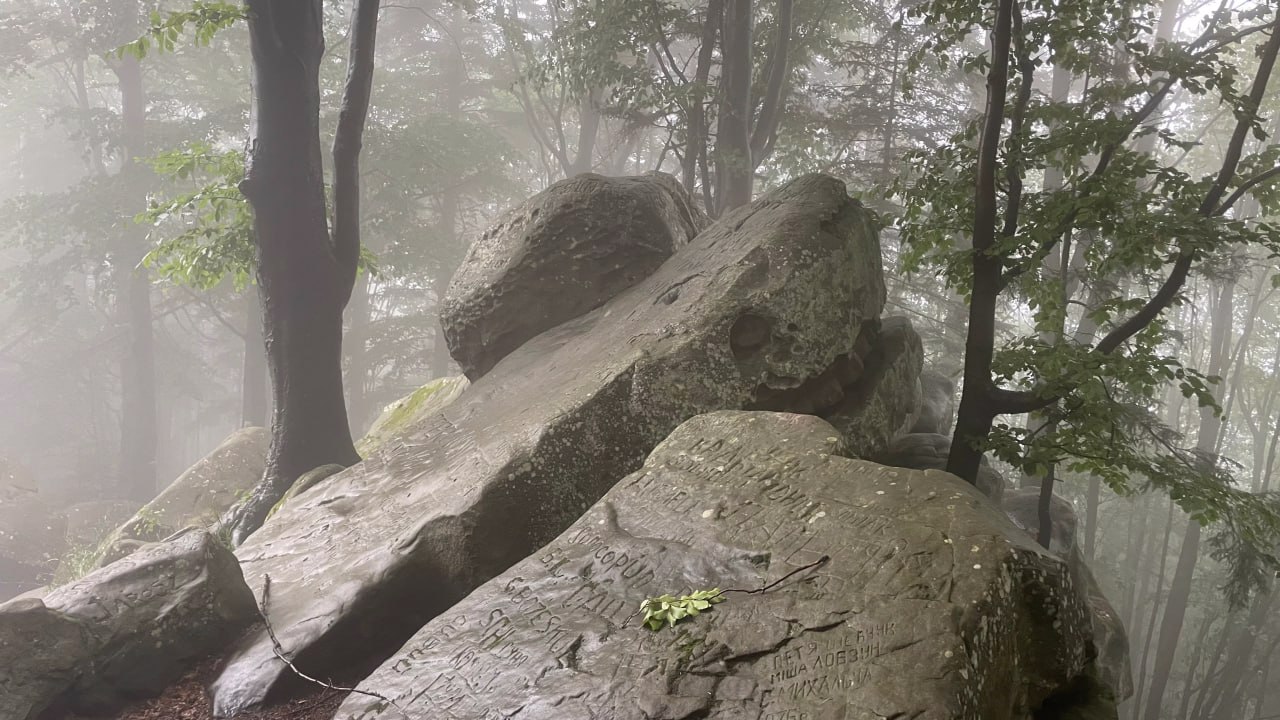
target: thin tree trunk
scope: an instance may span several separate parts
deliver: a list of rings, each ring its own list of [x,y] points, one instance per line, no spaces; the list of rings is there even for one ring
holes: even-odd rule
[[[150,500],[157,491],[156,462],[157,440],[157,421],[154,337],[150,274],[138,264],[145,253],[145,240],[129,218],[126,210],[121,248],[116,259],[122,304],[122,314],[127,332],[127,349],[121,364],[121,492],[124,497],[143,502]],[[140,62],[131,55],[120,60],[115,69],[121,96],[123,133],[125,157],[120,176],[122,184],[140,193],[146,193],[142,179],[146,172],[140,160],[145,154],[145,131],[146,103]],[[124,26],[132,28],[139,26],[137,2],[125,2]],[[145,195],[136,197],[136,208],[145,207]]]
[[[709,0],[706,10],[693,85],[690,93],[685,152],[682,158],[682,178],[686,190],[693,194],[698,180],[699,163],[705,160],[708,141],[705,100],[707,93],[709,76],[720,25],[723,18],[723,0]],[[710,214],[716,212],[712,202],[704,201],[706,211]],[[709,187],[704,184],[704,193],[709,191]]]
[[[370,370],[368,356],[368,345],[371,322],[371,297],[372,287],[368,273],[357,278],[356,286],[347,309],[349,320],[345,345],[347,355],[346,378],[348,416],[352,437],[358,437],[362,435],[369,419],[368,395],[370,387]]]
[[[751,90],[752,72],[752,0],[725,0],[725,7],[721,45],[722,68],[720,84],[721,98],[716,136],[717,216],[751,201],[754,176],[751,160],[751,144],[750,121],[752,110]]]

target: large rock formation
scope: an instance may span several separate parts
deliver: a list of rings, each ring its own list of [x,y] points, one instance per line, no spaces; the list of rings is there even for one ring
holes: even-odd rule
[[[369,670],[358,661],[382,659],[433,616],[561,533],[683,420],[709,410],[746,407],[802,389],[838,362],[848,363],[863,325],[878,318],[885,296],[876,231],[868,215],[835,178],[808,175],[722,218],[642,282],[585,316],[565,323],[524,344],[444,410],[360,463],[289,502],[237,551],[253,590],[273,579],[269,617],[285,648],[316,672]],[[285,673],[266,634],[257,632],[236,648],[213,688],[216,711],[224,715],[261,702]],[[844,396],[837,386],[823,399],[833,408]]]
[[[919,377],[921,396],[920,409],[909,432],[914,433],[950,435],[953,418],[953,409],[955,385],[949,378],[933,370],[924,370]]]
[[[222,513],[255,487],[264,472],[270,436],[266,428],[250,427],[235,432],[216,448],[186,471],[104,541],[97,565],[102,567],[130,554],[147,543],[157,541],[189,526],[209,527],[215,524]]]
[[[1134,690],[1127,632],[1119,615],[1106,597],[1088,565],[1077,541],[1077,518],[1072,503],[1054,493],[1050,502],[1050,550],[1067,563],[1077,587],[1085,594],[1091,613],[1092,632],[1097,655],[1089,681],[1099,688],[1093,693],[1098,713],[1089,717],[1104,720],[1115,717],[1115,705],[1131,696]],[[1039,488],[1021,488],[1009,491],[1003,502],[1003,508],[1012,521],[1031,537],[1038,537],[1040,525]]]
[[[651,454],[643,468],[618,484],[580,520],[547,546],[488,583],[426,626],[359,686],[386,699],[352,693],[337,713],[337,720],[467,720],[516,716],[524,720],[613,720],[894,718],[1000,720],[1077,717],[1072,711],[1091,700],[1076,693],[1091,654],[1088,612],[1064,562],[1041,550],[974,488],[943,472],[897,470],[839,456],[846,451],[832,426],[813,416],[722,411],[685,422]],[[648,597],[714,588],[739,590],[697,616],[654,633],[633,612]]]
[[[111,707],[124,699],[159,692],[197,660],[224,647],[258,616],[253,599],[231,551],[206,532],[190,531],[174,539],[151,546],[48,594],[42,600],[22,599],[0,606],[0,691],[0,720],[32,720],[54,701],[79,709],[94,710]]]
[[[468,256],[452,280],[440,318],[452,356],[471,380],[488,372],[500,360],[532,337],[592,310],[648,276],[710,223],[671,175],[656,173],[639,177],[610,178],[588,173],[556,183],[511,211],[472,244]]]

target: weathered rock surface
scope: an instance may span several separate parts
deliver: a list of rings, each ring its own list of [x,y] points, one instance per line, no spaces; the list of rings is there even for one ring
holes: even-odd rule
[[[606,177],[588,173],[558,182],[505,215],[470,247],[467,258],[453,278],[442,308],[441,323],[452,355],[472,381],[489,371],[498,361],[538,334],[588,312],[647,277],[710,223],[683,187],[671,175],[656,173],[638,177]]]
[[[950,435],[953,418],[953,408],[955,385],[949,378],[933,370],[925,370],[919,375],[921,400],[919,412],[909,432]]]
[[[271,510],[267,518],[274,516],[284,505],[303,493],[315,487],[330,477],[347,468],[337,464],[327,464],[307,472],[300,476]]]
[[[909,433],[893,438],[882,452],[874,454],[870,459],[882,464],[900,468],[945,470],[950,449],[951,437],[932,433]],[[992,467],[984,456],[977,477],[977,488],[999,505],[1006,487],[1006,482],[1000,473]]]
[[[56,697],[74,682],[81,667],[90,655],[90,638],[84,623],[48,608],[39,599],[16,599],[0,606],[0,720],[27,720],[36,718]]]
[[[1120,617],[1102,590],[1077,543],[1077,517],[1070,502],[1054,494],[1050,506],[1050,549],[1067,563],[1076,585],[1085,594],[1091,613],[1093,641],[1096,652],[1089,680],[1099,686],[1100,691],[1092,693],[1096,700],[1095,711],[1089,718],[1111,718],[1117,715],[1115,705],[1131,696],[1134,690],[1127,632]],[[1008,492],[1004,499],[1003,508],[1012,521],[1032,537],[1038,537],[1040,522],[1038,507],[1039,488],[1020,488]]]
[[[250,427],[236,431],[211,452],[192,466],[104,541],[97,566],[102,567],[134,552],[148,543],[157,541],[189,526],[211,527],[226,510],[256,486],[264,471],[271,434],[265,428]]]
[[[91,710],[107,708],[127,698],[157,693],[182,674],[192,662],[224,647],[257,617],[253,595],[245,584],[234,555],[207,533],[192,530],[172,540],[147,547],[72,584],[54,590],[42,600],[24,599],[0,607],[0,660],[27,649],[20,662],[0,664],[0,687],[24,700],[0,712],[0,720],[25,720],[56,699],[72,707]]]
[[[923,347],[919,336],[906,318],[892,317],[884,319],[878,332],[871,341],[864,368],[850,390],[834,411],[824,413],[824,417],[838,429],[847,442],[854,457],[870,458],[886,450],[892,438],[905,432],[919,406],[919,377],[923,360]]]
[[[362,439],[357,442],[356,448],[362,457],[366,457],[388,441],[412,429],[414,424],[438,412],[458,398],[470,383],[464,375],[433,380],[407,396],[387,406]]]
[[[642,469],[622,481],[565,533],[428,624],[359,686],[395,702],[352,694],[338,712],[336,720],[466,720],[513,717],[520,720],[847,719],[881,718],[1027,720],[1049,709],[1066,714],[1083,699],[1070,694],[1086,667],[1090,641],[1088,613],[1063,561],[1041,550],[973,488],[946,473],[893,469],[837,455],[845,451],[834,428],[814,416],[720,411],[686,421],[652,453]],[[644,628],[634,612],[644,598],[714,588],[759,589],[825,557],[829,560],[759,594],[734,593],[708,611],[657,632]]]
[[[681,422],[708,410],[745,407],[803,386],[853,350],[862,325],[878,318],[885,298],[878,243],[870,218],[834,178],[808,175],[723,218],[681,250],[648,279],[589,314],[544,333],[511,354],[446,409],[416,425],[413,431],[291,502],[237,550],[251,588],[261,590],[264,574],[273,578],[269,616],[284,646],[317,673],[340,669],[359,674],[359,659],[381,660],[432,617],[562,532]],[[225,715],[261,702],[284,673],[265,634],[255,634],[237,648],[213,688],[216,712]]]

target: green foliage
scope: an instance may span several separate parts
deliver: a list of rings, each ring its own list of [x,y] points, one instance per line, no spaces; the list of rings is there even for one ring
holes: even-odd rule
[[[171,179],[197,182],[196,190],[167,199],[152,198],[146,211],[135,220],[152,228],[150,235],[155,247],[143,258],[143,264],[167,280],[196,289],[210,289],[229,276],[240,290],[250,281],[255,262],[254,237],[251,208],[237,187],[244,173],[243,155],[238,151],[218,151],[204,143],[155,156],[150,162],[157,174]]]
[[[639,606],[644,624],[653,631],[661,630],[663,626],[672,627],[683,619],[696,616],[725,599],[721,591],[717,588],[708,590],[700,590],[677,598],[669,594],[647,599]]]
[[[1015,34],[997,172],[998,213],[995,244],[988,250],[1003,266],[1001,293],[1032,332],[1006,331],[995,343],[992,378],[999,387],[1030,391],[1061,400],[1043,411],[1047,423],[1035,432],[1008,421],[996,423],[984,446],[1022,472],[1040,476],[1050,467],[1096,476],[1121,495],[1152,487],[1168,493],[1196,522],[1215,525],[1214,551],[1229,565],[1228,594],[1241,599],[1280,567],[1274,548],[1280,533],[1280,508],[1274,497],[1251,494],[1236,486],[1228,461],[1186,448],[1187,441],[1158,420],[1155,412],[1163,389],[1171,384],[1205,411],[1217,413],[1216,379],[1182,365],[1177,339],[1159,318],[1113,353],[1101,354],[1091,344],[1148,302],[1148,290],[1128,296],[1125,286],[1152,288],[1164,282],[1172,257],[1225,257],[1240,247],[1280,248],[1280,232],[1267,218],[1205,212],[1202,205],[1218,169],[1215,159],[1198,169],[1187,157],[1201,143],[1185,122],[1139,120],[1136,112],[1172,82],[1194,95],[1210,93],[1239,117],[1247,117],[1242,90],[1252,76],[1239,71],[1243,45],[1257,41],[1260,34],[1247,32],[1251,14],[1216,14],[1201,38],[1191,43],[1149,43],[1156,5],[1143,1],[1085,0],[1079,3],[1019,4],[1023,32]],[[904,270],[939,274],[962,295],[972,292],[972,234],[980,116],[960,127],[942,146],[906,152],[907,172],[890,183],[885,198],[896,205],[893,222],[900,234]],[[937,30],[911,58],[910,70],[952,65],[984,74],[991,64],[986,49],[967,44],[974,28],[989,26],[994,3],[937,0],[914,7],[908,16]],[[1024,105],[1018,99],[1029,69],[1043,82],[1055,66],[1090,80],[1064,101],[1031,91]],[[1242,161],[1234,186],[1275,166],[1280,146],[1266,141]],[[1274,194],[1260,187],[1256,197],[1266,208],[1275,202]],[[1124,43],[1126,54],[1117,55],[1115,41]],[[1267,139],[1255,120],[1254,137]]]
[[[246,17],[244,7],[237,3],[226,2],[222,0],[195,0],[190,10],[166,12],[153,11],[149,18],[149,26],[140,37],[116,49],[115,54],[120,58],[130,55],[141,61],[152,48],[160,52],[173,52],[179,39],[190,25],[195,43],[200,46],[208,46],[216,34]]]

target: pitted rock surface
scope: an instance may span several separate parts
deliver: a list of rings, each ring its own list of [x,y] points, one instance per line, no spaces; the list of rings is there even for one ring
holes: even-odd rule
[[[893,469],[849,458],[834,427],[816,417],[775,413],[721,412],[696,417],[682,425],[649,456],[643,468],[622,481],[565,533],[428,624],[359,686],[394,702],[352,694],[336,714],[337,720],[472,720],[503,717],[514,720],[859,719],[881,718],[1027,720],[1042,709],[1077,703],[1068,693],[1085,668],[1090,642],[1088,613],[1064,563],[1035,545],[974,488],[943,472]],[[646,597],[714,588],[758,589],[826,556],[830,559],[761,594],[733,593],[710,610],[657,632],[644,628],[633,612]]]
[[[25,651],[20,662],[0,665],[0,687],[25,700],[0,712],[2,720],[28,720],[55,699],[71,707],[91,711],[110,708],[127,699],[160,692],[198,660],[225,647],[258,617],[253,598],[233,554],[210,534],[193,530],[173,539],[150,546],[46,595],[42,600],[24,599],[0,606],[0,659]]]
[[[675,178],[660,172],[638,177],[607,177],[587,173],[556,183],[509,212],[473,244],[451,283],[441,311],[441,324],[452,355],[472,381],[489,371],[497,362],[536,335],[590,311],[651,274],[676,251],[711,223]]]
[[[96,567],[102,567],[130,554],[147,543],[158,541],[188,527],[209,527],[243,495],[252,490],[261,478],[265,468],[270,435],[266,428],[248,427],[232,433],[216,448],[192,466],[106,539]]]
[[[268,615],[284,647],[315,673],[369,671],[425,623],[475,588],[559,535],[622,477],[639,467],[651,449],[685,419],[710,410],[750,407],[764,394],[798,388],[852,351],[862,326],[878,318],[885,298],[878,240],[871,219],[837,179],[807,175],[726,216],[677,253],[652,276],[591,313],[546,332],[519,348],[440,413],[418,424],[412,432],[287,504],[237,551],[251,588],[260,592],[267,574],[273,580]],[[236,649],[213,688],[215,711],[223,716],[260,703],[286,675],[265,633],[255,633]]]

